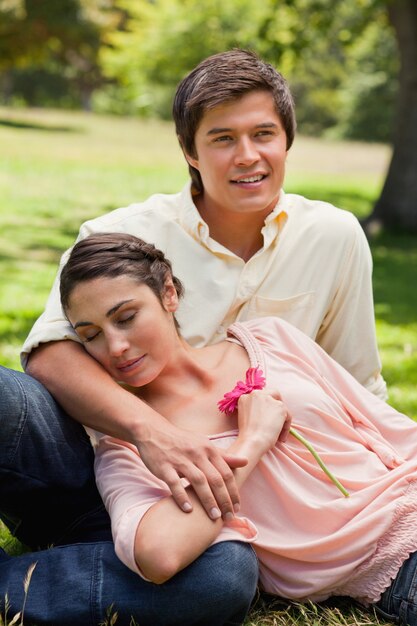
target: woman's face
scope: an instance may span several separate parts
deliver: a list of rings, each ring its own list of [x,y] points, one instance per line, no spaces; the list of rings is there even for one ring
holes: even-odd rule
[[[131,276],[124,275],[113,278],[102,277],[78,284],[72,292],[69,301],[69,307],[66,312],[69,320],[88,353],[101,364],[104,368],[115,380],[137,387],[150,383],[161,373],[168,364],[178,338],[172,313],[176,310],[178,303],[177,295],[172,282],[168,281],[161,302],[147,285],[139,283]]]

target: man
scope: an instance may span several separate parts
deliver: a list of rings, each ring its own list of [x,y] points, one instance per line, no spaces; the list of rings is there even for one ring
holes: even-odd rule
[[[172,262],[174,273],[185,283],[186,295],[178,316],[184,337],[197,346],[223,339],[228,325],[235,320],[272,315],[282,316],[309,334],[371,391],[385,397],[385,385],[380,372],[373,317],[370,250],[358,222],[350,213],[282,191],[286,157],[295,135],[294,103],[284,77],[249,51],[235,50],[207,58],[180,83],[175,98],[173,112],[178,137],[190,169],[191,183],[177,195],[154,195],[145,202],[118,210],[81,226],[80,237],[96,231],[120,231],[135,234],[163,249]],[[174,428],[142,402],[116,384],[85,352],[61,312],[56,282],[45,311],[32,330],[24,346],[23,361],[28,373],[42,383],[61,406],[49,399],[49,419],[43,418],[43,398],[27,412],[25,426],[30,432],[30,444],[21,446],[15,421],[8,417],[9,430],[4,442],[14,442],[9,457],[2,465],[20,478],[1,500],[2,516],[15,533],[30,545],[54,543],[95,542],[108,537],[108,523],[93,484],[91,449],[81,427],[64,416],[65,411],[78,422],[135,444],[149,469],[168,484],[178,505],[186,512],[192,507],[181,479],[187,478],[211,518],[231,516],[238,508],[239,498],[231,469],[245,462],[212,448],[206,440]],[[28,388],[35,382],[21,374],[18,381],[22,407],[30,403],[35,393]],[[47,468],[44,460],[51,440],[57,440],[59,430],[64,432]],[[32,512],[37,492],[43,501],[39,524],[34,524]],[[16,385],[16,373],[4,373],[3,389]],[[4,415],[11,414],[15,390],[5,405]],[[43,386],[37,386],[37,397],[47,394]],[[187,586],[188,570],[184,570],[184,591]],[[76,460],[80,448],[85,458]],[[53,506],[56,496],[60,506]]]

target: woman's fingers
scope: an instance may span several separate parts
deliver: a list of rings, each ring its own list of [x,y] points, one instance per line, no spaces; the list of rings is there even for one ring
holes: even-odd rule
[[[278,440],[282,442],[286,441],[290,432],[291,425],[292,421],[292,419],[285,407],[285,405],[283,405],[282,414],[284,420],[285,420],[281,431]]]

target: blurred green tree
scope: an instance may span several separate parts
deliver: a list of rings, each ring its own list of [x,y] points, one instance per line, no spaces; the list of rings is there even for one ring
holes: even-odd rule
[[[99,95],[101,103],[108,107],[113,95],[113,111],[151,113],[169,117],[172,94],[181,77],[206,56],[235,46],[252,48],[280,69],[290,81],[297,103],[297,115],[301,132],[320,134],[329,129],[335,135],[359,138],[363,131],[367,140],[389,141],[390,137],[396,85],[395,77],[398,70],[395,37],[382,4],[378,10],[374,0],[354,0],[348,3],[336,0],[266,0],[258,4],[250,0],[141,0],[124,0],[123,5],[129,17],[125,31],[114,33],[111,39],[114,46],[103,51],[102,57],[104,69],[108,76],[119,81],[120,88],[107,90],[108,99],[103,103],[103,94]],[[383,99],[384,107],[370,107],[371,102]]]
[[[92,92],[105,81],[101,68],[99,57],[101,48],[107,44],[107,34],[120,26],[125,15],[117,6],[117,2],[112,0],[21,0],[0,0],[0,65],[2,93],[5,100],[12,94],[14,77],[26,83],[26,93],[36,93],[36,87],[45,77],[52,81],[52,87],[63,85],[63,80],[72,87],[83,107],[89,109]]]
[[[103,50],[102,59],[107,76],[118,80],[121,88],[117,93],[117,107],[121,107],[120,96],[128,112],[152,113],[166,118],[170,117],[172,94],[179,80],[195,65],[206,56],[235,47],[257,48],[258,42],[257,25],[267,11],[267,2],[258,3],[251,0],[169,0],[121,0],[120,5],[125,9],[128,16],[124,32],[117,31],[109,38],[114,47]]]
[[[393,143],[393,154],[384,185],[380,196],[372,213],[364,225],[370,233],[385,227],[391,229],[396,228],[410,232],[417,232],[417,65],[417,3],[413,0],[390,0],[388,4],[388,15],[396,33],[400,54],[401,63],[399,77],[399,85],[397,109],[394,122]]]

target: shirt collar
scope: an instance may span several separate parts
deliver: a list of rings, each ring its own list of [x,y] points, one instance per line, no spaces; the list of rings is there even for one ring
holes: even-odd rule
[[[184,230],[189,233],[192,237],[198,241],[202,241],[209,236],[209,231],[208,226],[201,217],[193,200],[191,180],[184,186],[180,196],[180,223]]]
[[[193,199],[191,181],[189,181],[183,189],[180,195],[180,222],[185,231],[189,233],[194,239],[211,248],[214,241],[210,239],[209,228],[207,224],[202,218],[195,205]],[[275,207],[266,218],[262,232],[264,239],[264,248],[268,247],[275,238],[280,232],[288,219],[289,203],[285,192],[281,190],[279,199]]]
[[[271,213],[266,217],[264,226],[262,232],[264,239],[264,244],[263,248],[266,249],[273,242],[283,229],[288,219],[289,211],[289,202],[284,190],[281,189],[279,200]]]

